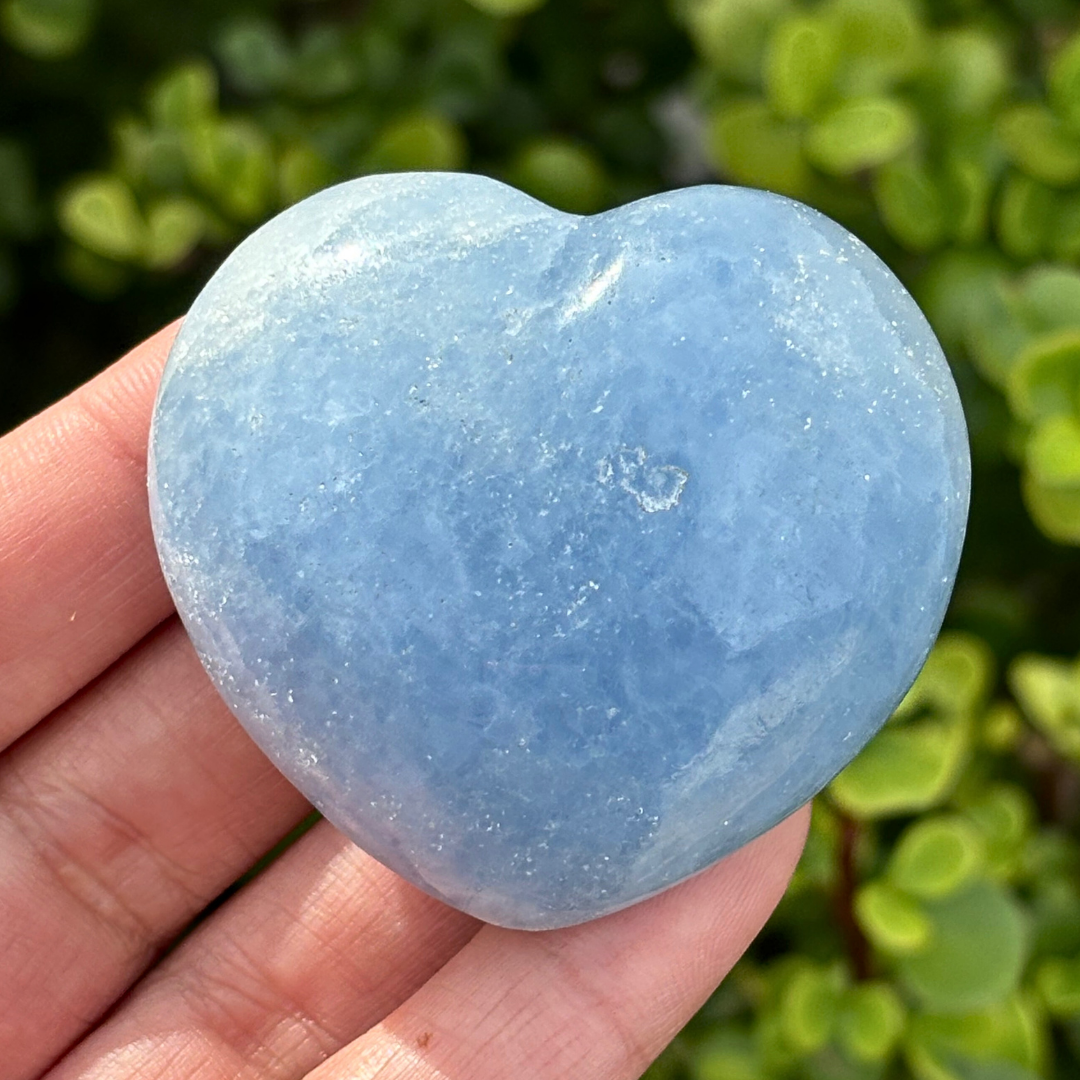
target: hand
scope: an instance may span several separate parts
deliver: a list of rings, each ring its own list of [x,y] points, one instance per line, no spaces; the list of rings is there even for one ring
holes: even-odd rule
[[[146,509],[145,448],[153,396],[174,328],[147,341],[97,379],[0,441],[0,1074],[4,1079],[279,1080],[292,1077],[469,1080],[630,1078],[639,1075],[709,994],[759,930],[787,884],[806,830],[803,811],[710,870],[656,898],[591,924],[540,934],[480,925],[402,882],[322,821],[260,876],[206,916],[170,951],[164,951],[213,900],[310,812],[306,803],[271,766],[228,713],[201,669],[177,619],[158,569]]]

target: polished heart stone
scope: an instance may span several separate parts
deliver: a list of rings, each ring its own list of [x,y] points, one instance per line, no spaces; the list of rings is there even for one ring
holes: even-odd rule
[[[422,889],[482,918],[512,927],[550,928],[608,913],[688,877],[776,823],[820,789],[879,728],[915,676],[939,628],[958,561],[968,502],[969,464],[961,407],[940,348],[911,297],[857,238],[806,206],[758,191],[712,186],[672,192],[588,219],[559,213],[491,179],[459,175],[396,175],[361,179],[321,193],[273,220],[236,249],[194,304],[172,349],[152,423],[150,487],[153,523],[165,574],[194,644],[227,703],[282,771],[355,842]]]

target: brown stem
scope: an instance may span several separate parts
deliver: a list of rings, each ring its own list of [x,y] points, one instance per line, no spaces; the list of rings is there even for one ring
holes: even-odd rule
[[[1018,756],[1033,775],[1034,781],[1032,787],[1041,817],[1045,820],[1067,827],[1072,827],[1080,817],[1080,774],[1073,765],[1063,759],[1041,734],[1032,732],[1025,737],[1018,748]]]
[[[858,883],[856,868],[856,853],[861,834],[861,827],[858,821],[842,812],[839,816],[840,829],[837,886],[833,896],[834,915],[843,937],[852,971],[857,980],[863,981],[873,977],[873,968],[871,948],[854,915],[854,898]]]

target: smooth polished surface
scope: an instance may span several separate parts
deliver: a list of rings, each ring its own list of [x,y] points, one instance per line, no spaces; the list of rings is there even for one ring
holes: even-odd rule
[[[920,668],[941,623],[960,553],[968,503],[969,461],[961,407],[940,349],[915,304],[877,257],[841,227],[802,205],[758,191],[711,186],[672,192],[588,219],[561,214],[491,179],[450,174],[369,177],[328,190],[287,211],[240,245],[196,301],[178,336],[161,387],[151,436],[151,511],[165,575],[196,647],[230,707],[288,777],[354,841],[423,889],[491,922],[532,929],[568,924],[610,912],[695,873],[777,822],[825,785],[883,723]]]

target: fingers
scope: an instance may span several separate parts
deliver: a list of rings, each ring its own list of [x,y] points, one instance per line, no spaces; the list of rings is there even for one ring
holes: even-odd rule
[[[486,927],[415,995],[378,1026],[310,1073],[310,1080],[506,1080],[527,1075],[532,1080],[629,1080],[638,1076],[696,1010],[758,932],[782,894],[800,853],[808,815],[803,811],[709,871],[652,900],[596,922],[564,930],[530,934]]]
[[[0,749],[7,745],[119,657],[170,612],[171,604],[154,555],[147,508],[145,454],[152,404],[163,363],[176,330],[174,325],[148,340],[93,381],[0,440]]]
[[[4,1080],[33,1076],[93,1023],[148,965],[160,947],[306,813],[309,807],[273,768],[230,715],[203,672],[177,620],[171,621],[0,759],[0,1057]]]
[[[696,1010],[756,934],[784,890],[805,836],[806,814],[802,812],[700,877],[628,911],[572,929],[534,934],[486,927],[473,937],[478,924],[408,886],[322,824],[216,915],[141,984],[121,1010],[58,1065],[46,1080],[196,1080],[351,1080],[438,1077],[442,1080],[494,1080],[527,1075],[531,1080],[636,1077]],[[347,1042],[390,1013],[384,1021],[350,1046]]]
[[[284,1080],[303,1075],[361,1031],[365,1031],[412,994],[473,936],[479,924],[404,883],[322,822],[191,937],[139,986],[121,1011],[61,1062],[47,1080]]]

